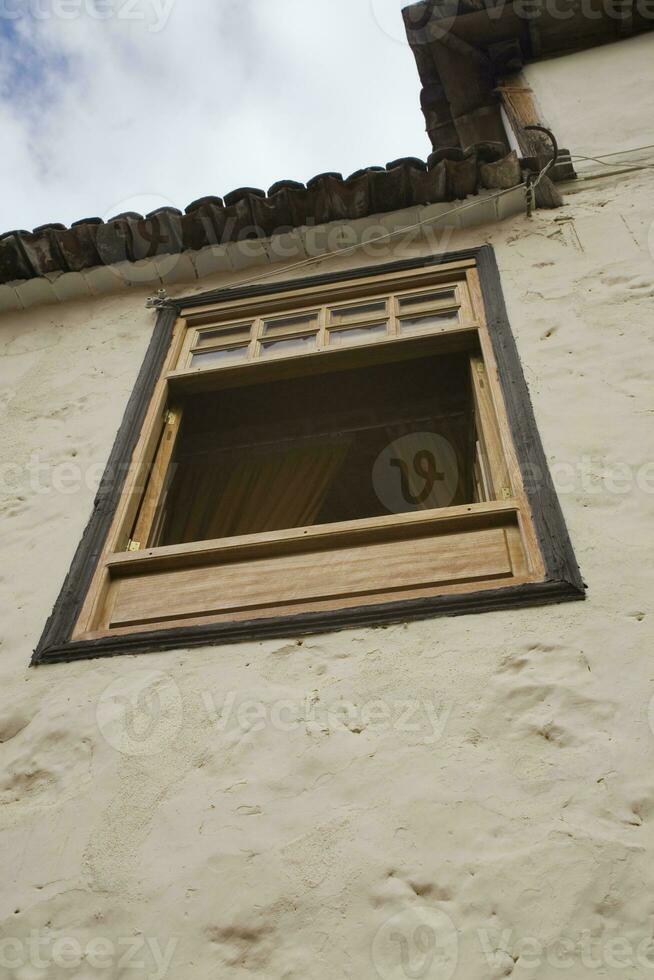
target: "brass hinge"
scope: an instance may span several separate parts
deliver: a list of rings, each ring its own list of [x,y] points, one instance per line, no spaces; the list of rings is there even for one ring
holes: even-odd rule
[[[127,551],[131,552],[141,551],[141,543],[130,539],[128,543]]]
[[[167,410],[164,417],[165,424],[173,425],[176,423],[177,419],[176,413],[171,410]]]
[[[484,375],[485,373],[485,365],[483,361],[480,360],[476,362],[476,368],[479,375]]]
[[[502,487],[501,492],[502,498],[506,500],[512,499],[512,492],[510,487]]]

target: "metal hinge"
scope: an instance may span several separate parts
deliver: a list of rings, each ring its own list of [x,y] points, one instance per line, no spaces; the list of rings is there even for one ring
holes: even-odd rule
[[[512,499],[512,492],[510,487],[503,487],[501,490],[501,494],[502,498],[507,500]]]
[[[131,552],[141,551],[141,543],[130,539],[128,543],[127,550]]]
[[[177,422],[177,417],[176,413],[171,410],[167,410],[164,417],[165,424],[173,425]]]

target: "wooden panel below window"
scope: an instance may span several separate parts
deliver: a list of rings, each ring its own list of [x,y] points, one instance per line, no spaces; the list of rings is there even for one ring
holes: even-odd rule
[[[280,615],[280,610],[297,612],[325,601],[338,606],[396,601],[419,594],[428,595],[464,585],[474,588],[480,583],[510,584],[528,575],[518,527],[510,526],[445,534],[436,530],[403,539],[262,557],[255,560],[211,562],[197,567],[124,576],[115,578],[110,587],[100,630],[148,627],[165,623],[240,618],[246,611],[252,618]]]

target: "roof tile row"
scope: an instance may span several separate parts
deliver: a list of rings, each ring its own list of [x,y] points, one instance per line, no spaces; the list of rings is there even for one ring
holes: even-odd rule
[[[459,149],[438,151],[426,163],[413,157],[393,161],[384,168],[374,167],[358,171],[346,179],[337,173],[320,174],[304,185],[288,179],[274,184],[267,193],[257,188],[240,188],[223,197],[205,197],[190,204],[184,213],[172,207],[162,207],[145,216],[130,212],[109,219],[89,218],[74,223],[69,229],[63,224],[46,224],[31,231],[12,231],[0,236],[0,284],[32,278],[169,254],[253,238],[266,238],[293,228],[355,219],[419,205],[458,200],[476,193],[480,187],[513,186],[520,182],[520,164],[514,153],[506,157],[503,149],[494,144],[483,144],[466,151]]]

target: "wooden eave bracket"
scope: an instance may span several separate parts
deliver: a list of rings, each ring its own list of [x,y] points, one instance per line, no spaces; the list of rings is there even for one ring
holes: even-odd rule
[[[542,0],[535,0],[529,17],[520,18],[510,4],[490,3],[485,10],[466,0],[413,3],[403,11],[409,43],[416,59],[424,93],[430,93],[423,107],[434,150],[450,149],[457,141],[460,148],[487,141],[491,121],[481,110],[499,109],[502,79],[518,74],[524,64],[540,58],[589,48],[602,43],[640,33],[653,27],[639,18],[634,0],[623,0],[620,17],[615,18],[606,13],[598,28],[594,17],[592,31],[577,18],[571,30],[568,18],[559,24]],[[559,207],[563,200],[552,183],[575,178],[569,150],[561,150],[556,168],[540,181],[536,194],[537,207]],[[547,160],[539,144],[526,140],[521,147],[527,165],[536,157],[538,168],[528,168],[541,173]],[[538,113],[529,119],[515,119],[507,112],[520,141],[520,122],[544,124],[545,120]],[[519,86],[523,95],[530,93],[525,84]]]

